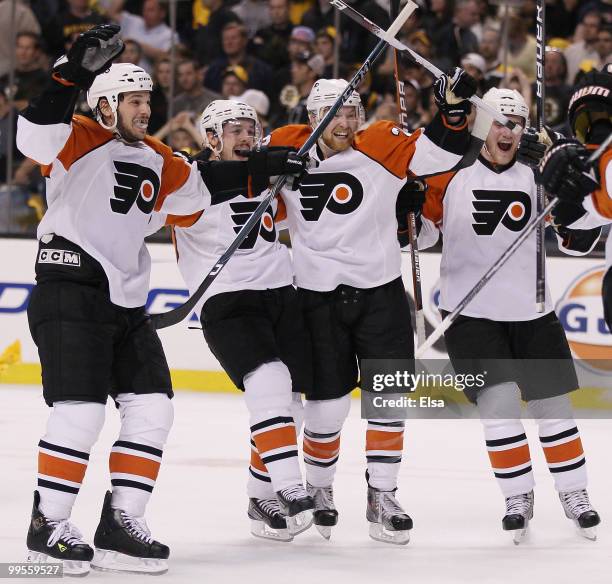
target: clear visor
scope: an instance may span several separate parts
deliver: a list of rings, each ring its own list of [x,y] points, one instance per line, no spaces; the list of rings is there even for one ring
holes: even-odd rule
[[[365,115],[362,105],[358,106],[342,106],[337,112],[332,123],[343,123],[350,127],[355,132],[365,121]],[[331,106],[326,106],[319,109],[318,114],[315,120],[315,127],[320,123],[331,108]]]
[[[237,118],[225,121],[222,125],[223,129],[223,137],[231,136],[236,140],[243,138],[247,138],[251,143],[251,147],[255,147],[260,145],[262,135],[261,125],[250,118]]]

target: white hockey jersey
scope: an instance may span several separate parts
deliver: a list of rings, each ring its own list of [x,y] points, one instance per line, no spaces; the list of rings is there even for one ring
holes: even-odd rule
[[[173,236],[179,269],[192,295],[220,257],[226,250],[264,197],[264,193],[257,197],[238,196],[227,202],[214,205],[202,212],[188,217],[167,216],[166,224],[173,226]],[[258,227],[254,228],[233,255],[199,302],[196,309],[198,314],[207,299],[219,293],[243,290],[261,290],[281,287],[293,284],[293,271],[288,248],[279,242],[274,219],[278,205],[276,200],[264,212]]]
[[[612,223],[612,195],[609,190],[609,187],[612,183],[612,147],[606,150],[599,160],[599,176],[600,188],[593,192],[589,197],[585,198],[583,205],[588,213],[569,226],[574,229],[588,229],[605,225]],[[612,268],[612,237],[609,232],[606,242],[606,269]]]
[[[537,213],[536,187],[532,170],[519,162],[507,167],[495,167],[481,156],[472,166],[452,173],[447,173],[428,180],[429,187],[423,211],[424,228],[419,237],[420,247],[427,247],[436,242],[439,234],[433,230],[434,226],[443,232],[444,242],[440,271],[440,293],[439,308],[451,312],[482,277]],[[502,321],[523,321],[532,320],[552,311],[550,291],[546,288],[544,313],[538,313],[536,309],[536,230],[532,234],[461,313],[466,316]],[[435,235],[426,241],[425,233]]]
[[[94,121],[82,116],[74,116],[70,125],[64,123],[44,125],[35,124],[20,115],[18,122],[17,145],[23,154],[43,165],[42,172],[46,179],[48,210],[38,228],[38,238],[51,234],[57,234],[78,245],[101,264],[108,278],[111,302],[122,307],[145,306],[149,287],[150,257],[144,242],[150,214],[155,210],[178,214],[189,214],[209,206],[211,197],[194,162],[191,166],[183,158],[174,156],[170,148],[148,136],[144,141],[132,144],[121,141]]]
[[[431,173],[453,167],[461,157],[439,148],[420,130],[411,135],[406,134],[391,122],[380,121],[357,133],[352,147],[327,159],[320,159],[315,145],[309,154],[314,165],[302,181],[299,191],[283,191],[283,200],[286,207],[287,223],[291,236],[295,277],[297,286],[314,291],[331,291],[341,284],[362,288],[370,288],[385,284],[399,277],[401,262],[395,211],[398,192],[405,183],[408,170],[417,175]],[[308,126],[294,125],[277,129],[270,135],[270,145],[301,146],[312,132]]]

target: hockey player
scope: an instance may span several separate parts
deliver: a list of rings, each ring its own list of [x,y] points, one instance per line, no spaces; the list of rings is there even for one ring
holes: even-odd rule
[[[314,387],[306,395],[304,441],[307,487],[315,502],[315,526],[328,539],[339,517],[333,501],[333,481],[340,448],[340,433],[350,407],[350,393],[359,383],[359,359],[413,359],[414,345],[409,306],[401,278],[395,207],[399,191],[406,211],[421,209],[422,193],[413,193],[409,173],[424,174],[452,167],[461,157],[452,151],[469,138],[465,121],[453,128],[445,117],[438,116],[427,129],[409,136],[391,122],[376,122],[363,131],[357,131],[365,118],[359,95],[355,92],[325,130],[310,154],[311,167],[300,183],[299,192],[285,192],[283,197],[287,210],[287,222],[291,235],[295,276],[313,346]],[[402,457],[404,424],[403,420],[369,420],[366,433],[367,481],[367,519],[370,524],[370,536],[380,541],[401,544],[408,543],[413,521],[396,500],[397,478]],[[272,132],[270,144],[301,145],[348,84],[344,81],[323,79],[316,82],[307,100],[310,124],[283,127]],[[450,91],[441,99],[457,103],[474,94],[475,82],[458,69],[453,78],[445,78]]]
[[[465,394],[477,406],[484,428],[486,445],[493,470],[506,501],[506,513],[502,522],[503,529],[512,531],[516,544],[521,540],[533,515],[533,491],[534,483],[530,453],[521,418],[521,397],[526,401],[538,425],[541,444],[565,512],[592,538],[600,518],[588,500],[585,457],[568,395],[578,384],[568,344],[562,327],[553,310],[548,289],[544,314],[538,314],[535,304],[536,237],[535,232],[478,294],[445,333],[447,350],[457,372],[486,373],[486,386],[480,390],[468,389]],[[430,179],[427,197],[423,210],[423,247],[438,240],[437,229],[444,234],[444,243],[440,272],[440,308],[443,314],[451,312],[536,213],[536,188],[532,169],[516,160],[519,138],[494,121],[478,160],[471,167]],[[528,124],[529,110],[522,96],[514,90],[493,88],[486,93],[483,100],[523,127]],[[561,247],[568,247],[568,238],[560,237]],[[425,234],[434,236],[426,243]]]
[[[247,491],[249,498],[248,514],[253,535],[276,540],[289,541],[312,524],[313,501],[305,491],[299,465],[296,433],[301,425],[301,393],[311,385],[310,343],[293,285],[293,269],[287,248],[279,242],[275,225],[277,201],[265,211],[258,227],[252,230],[225,268],[205,294],[200,304],[203,333],[208,345],[236,386],[243,391],[250,416],[251,458]],[[178,265],[189,290],[193,293],[261,201],[268,181],[250,184],[252,190],[205,211],[186,217],[169,216],[166,223],[172,225]],[[255,159],[264,153],[253,149],[260,146],[261,130],[255,110],[246,104],[229,100],[214,100],[203,112],[200,121],[204,150],[199,157],[229,161]],[[296,159],[297,173],[303,170],[302,162]]]
[[[559,197],[560,202],[552,211],[553,219],[557,224],[574,229],[587,229],[612,223],[612,204],[609,186],[612,182],[612,147],[608,146],[592,167],[587,161],[591,151],[599,147],[612,132],[612,65],[608,65],[601,71],[590,71],[577,86],[570,100],[569,111],[569,122],[576,140],[560,142],[549,153],[542,166],[542,181],[548,192]],[[602,290],[604,314],[609,330],[612,330],[612,237],[609,233],[606,243],[606,270]]]
[[[143,240],[152,210],[188,214],[209,206],[212,194],[205,182],[209,172],[176,156],[166,146],[146,135],[150,111],[151,77],[142,69],[130,64],[110,65],[123,48],[118,25],[103,25],[80,34],[67,55],[56,63],[48,88],[19,115],[16,144],[25,155],[40,163],[47,182],[48,210],[38,228],[40,247],[36,263],[36,283],[28,308],[29,325],[41,359],[44,400],[52,408],[45,434],[39,443],[38,482],[27,540],[30,561],[63,560],[66,575],[87,575],[91,565],[100,569],[160,573],[167,569],[168,547],[153,539],[143,517],[159,471],[163,448],[173,420],[172,392],[168,367],[159,339],[144,310],[148,291],[150,259]],[[96,555],[69,518],[87,468],[90,451],[103,425],[107,396],[112,395],[121,415],[121,431],[108,460],[113,490],[105,495],[100,522],[94,537]],[[87,100],[98,121],[72,114],[80,89],[87,89]]]

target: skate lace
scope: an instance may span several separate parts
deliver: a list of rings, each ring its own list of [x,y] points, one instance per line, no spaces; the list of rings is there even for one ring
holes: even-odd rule
[[[144,518],[133,517],[124,512],[120,512],[125,525],[128,530],[133,536],[139,540],[149,544],[153,543],[153,538]]]
[[[334,509],[333,487],[329,486],[325,487],[314,487],[311,485],[308,486],[308,492],[314,500],[316,509]]]
[[[561,498],[564,505],[567,508],[577,517],[583,513],[592,509],[586,490],[582,489],[579,490],[561,493]]]
[[[512,514],[516,514],[525,515],[531,505],[531,501],[530,494],[526,493],[510,497],[506,499],[506,511],[508,515]]]
[[[54,546],[61,538],[69,545],[73,545],[86,544],[82,539],[82,533],[72,524],[68,520],[56,521],[48,520],[47,522],[49,526],[54,527],[53,531],[49,537],[47,542],[47,546],[50,547]]]
[[[406,513],[401,506],[395,497],[394,492],[382,492],[381,494],[380,503],[383,514],[389,517],[397,515],[405,515]]]
[[[259,505],[264,513],[271,515],[282,515],[279,504],[276,498],[272,498],[268,499],[259,499]]]
[[[303,498],[307,495],[302,485],[295,485],[282,490],[281,489],[281,494],[286,500],[291,501],[297,500]]]

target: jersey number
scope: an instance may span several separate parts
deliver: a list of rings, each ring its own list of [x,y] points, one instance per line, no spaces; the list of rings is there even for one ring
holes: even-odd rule
[[[151,169],[137,164],[118,161],[114,161],[116,186],[114,188],[114,198],[110,199],[111,211],[122,214],[127,214],[135,203],[142,212],[148,215],[152,212],[160,189],[160,181],[158,175]]]
[[[527,193],[519,191],[473,190],[474,198],[472,202],[474,210],[473,215],[474,222],[472,226],[477,235],[492,235],[500,223],[510,231],[519,232],[525,227],[531,215],[531,198]]]

